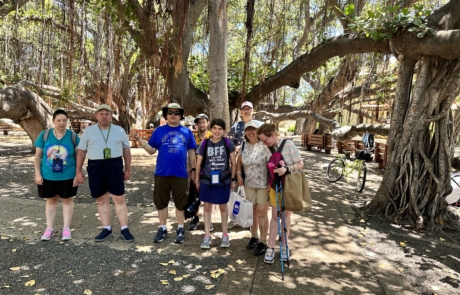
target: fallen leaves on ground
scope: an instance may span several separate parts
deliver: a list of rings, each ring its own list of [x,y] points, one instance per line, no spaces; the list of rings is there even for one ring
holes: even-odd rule
[[[16,271],[20,270],[20,267],[12,267],[8,269],[11,269],[9,270]]]
[[[92,295],[92,291],[89,289],[85,289],[83,294],[86,295]]]
[[[169,285],[169,284],[168,280],[160,280],[160,282],[164,285]]]
[[[27,282],[23,285],[28,286],[34,286],[35,284],[35,280],[31,280]]]
[[[169,274],[170,273],[171,274],[176,275],[176,271],[174,270],[170,270]]]
[[[208,290],[212,289],[215,285],[208,285],[204,287],[206,288],[204,289]]]
[[[238,264],[241,264],[245,262],[239,259],[235,262]]]

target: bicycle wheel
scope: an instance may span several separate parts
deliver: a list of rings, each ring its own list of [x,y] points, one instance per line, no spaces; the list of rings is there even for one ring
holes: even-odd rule
[[[335,182],[339,180],[343,176],[343,172],[345,165],[345,164],[342,159],[333,159],[328,166],[327,171],[327,179],[331,182]]]
[[[355,190],[358,192],[362,192],[364,188],[366,179],[367,169],[365,162],[362,162],[356,169],[356,170],[353,174],[353,180],[356,181]]]

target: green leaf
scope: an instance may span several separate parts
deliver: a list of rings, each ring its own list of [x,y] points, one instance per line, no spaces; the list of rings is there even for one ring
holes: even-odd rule
[[[349,16],[353,14],[354,12],[354,8],[355,10],[354,4],[350,4],[346,6],[345,9],[345,15]]]
[[[375,14],[370,10],[367,11],[369,17],[371,18],[375,18]]]
[[[414,19],[413,23],[418,26],[419,26],[423,23],[422,22],[419,18],[414,18]]]
[[[403,15],[408,15],[409,13],[409,9],[407,8],[403,8],[401,12],[402,12]]]
[[[417,34],[417,37],[421,39],[422,38],[424,37],[425,33],[421,32]]]
[[[408,30],[409,32],[413,32],[418,30],[418,28],[416,27],[410,27]]]

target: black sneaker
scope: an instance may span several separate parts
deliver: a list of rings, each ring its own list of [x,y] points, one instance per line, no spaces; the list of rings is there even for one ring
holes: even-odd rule
[[[259,256],[263,255],[266,251],[267,249],[267,245],[263,244],[265,243],[259,242],[257,246],[254,250],[253,252],[255,256]]]
[[[95,241],[97,242],[101,242],[105,240],[112,235],[112,230],[109,230],[105,228],[103,228],[103,229],[99,235],[95,237]]]
[[[154,241],[155,243],[159,243],[163,241],[164,237],[166,237],[167,233],[167,230],[163,230],[163,229],[161,226],[158,230],[158,231],[155,237],[154,236]]]
[[[256,247],[259,242],[258,238],[252,237],[246,247],[247,250],[252,250]]]
[[[200,217],[197,216],[193,217],[193,218],[190,223],[189,230],[195,230],[197,227],[199,223],[199,218]]]
[[[185,235],[185,231],[183,227],[177,229],[176,234],[177,234],[175,239],[174,242],[178,244],[183,243],[185,238],[184,235]]]
[[[120,234],[122,238],[123,238],[125,242],[133,242],[134,240],[134,238],[130,232],[128,228],[124,228],[126,229],[121,230],[121,234]]]

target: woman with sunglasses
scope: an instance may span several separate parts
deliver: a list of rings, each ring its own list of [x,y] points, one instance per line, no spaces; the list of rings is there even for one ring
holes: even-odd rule
[[[281,167],[274,169],[274,173],[276,173],[280,176],[291,173],[300,173],[304,165],[303,161],[299,152],[294,143],[290,140],[286,140],[281,152],[283,159],[280,163]],[[273,263],[275,256],[274,250],[278,224],[277,219],[277,214],[276,193],[274,189],[270,187],[270,202],[272,206],[272,218],[270,222],[268,245],[265,255],[264,262],[267,263]],[[276,151],[282,140],[279,133],[276,130],[274,124],[264,124],[257,129],[258,138],[273,151]],[[288,242],[291,224],[291,211],[284,210],[286,233],[286,241],[282,234],[283,253],[280,253],[280,259],[287,260],[289,256],[289,250],[285,246],[290,244]],[[284,224],[281,224],[281,228],[284,228]]]

